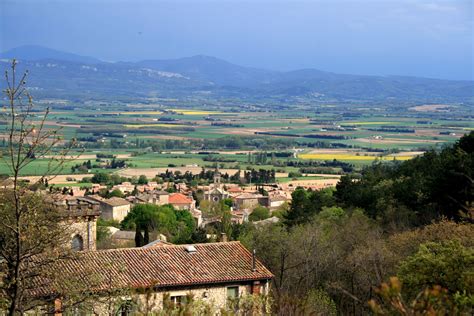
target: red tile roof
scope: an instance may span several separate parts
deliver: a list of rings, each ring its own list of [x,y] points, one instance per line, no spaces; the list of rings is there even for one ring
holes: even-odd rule
[[[190,204],[194,201],[192,199],[183,194],[179,193],[174,193],[169,195],[169,203],[172,204]]]
[[[56,271],[66,277],[69,273],[89,290],[96,291],[110,290],[110,279],[115,289],[134,288],[160,288],[174,286],[180,286],[199,285],[271,279],[274,275],[256,259],[256,270],[252,272],[252,255],[239,241],[234,242],[227,242],[200,244],[193,245],[197,252],[188,252],[185,245],[169,245],[161,247],[116,249],[86,252],[81,253],[79,259],[69,260],[60,264]],[[47,295],[56,290],[39,287],[36,295]],[[103,282],[98,282],[97,275],[106,277]],[[96,277],[89,277],[95,273]]]

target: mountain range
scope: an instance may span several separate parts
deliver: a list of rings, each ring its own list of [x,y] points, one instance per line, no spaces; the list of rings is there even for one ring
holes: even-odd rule
[[[93,57],[83,56],[42,47],[29,45],[18,47],[0,54],[0,68],[6,71],[10,59],[15,58],[19,60],[18,66],[20,71],[28,69],[30,73],[28,86],[36,90],[35,94],[45,97],[100,99],[109,99],[129,97],[167,97],[180,98],[201,97],[221,99],[235,98],[248,101],[261,100],[276,102],[286,102],[297,99],[327,101],[356,102],[459,102],[472,103],[474,99],[474,81],[460,81],[398,76],[375,76],[339,74],[312,69],[304,69],[284,72],[240,66],[214,57],[200,55],[191,57],[163,60],[146,60],[135,62],[105,62]]]

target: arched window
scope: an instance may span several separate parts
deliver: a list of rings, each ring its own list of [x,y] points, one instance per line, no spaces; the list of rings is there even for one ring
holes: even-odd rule
[[[75,251],[80,251],[84,250],[84,246],[83,239],[80,235],[75,235],[72,240],[72,249]]]

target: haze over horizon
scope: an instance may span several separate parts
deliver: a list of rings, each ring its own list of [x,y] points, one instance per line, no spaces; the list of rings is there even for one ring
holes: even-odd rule
[[[95,57],[105,61],[134,61],[148,59],[167,59],[201,55],[213,56],[239,65],[278,70],[292,70],[304,68],[313,68],[331,72],[374,75],[400,75],[448,79],[473,80],[473,7],[471,1],[371,1],[367,0],[345,1],[228,1],[137,1],[57,1],[8,0],[0,2],[0,52],[24,45],[37,45],[81,55]]]

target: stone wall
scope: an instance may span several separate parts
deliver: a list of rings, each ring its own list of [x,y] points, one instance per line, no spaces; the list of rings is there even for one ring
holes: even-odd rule
[[[83,250],[86,251],[96,250],[96,241],[97,221],[95,217],[79,217],[70,219],[66,223],[69,227],[71,235],[71,242],[77,236],[81,236],[83,243]]]
[[[195,301],[199,300],[206,304],[210,305],[217,313],[222,308],[227,307],[229,302],[227,291],[227,287],[238,287],[239,297],[253,293],[267,295],[270,286],[265,282],[261,283],[257,282],[260,286],[257,290],[251,287],[255,284],[252,282],[245,283],[239,283],[220,285],[198,286],[187,288],[163,290],[138,294],[128,295],[121,295],[114,300],[116,301],[112,304],[103,300],[99,303],[94,304],[93,309],[94,313],[104,315],[109,313],[108,309],[113,305],[115,312],[120,309],[117,305],[123,304],[128,300],[131,304],[131,315],[136,314],[142,314],[147,315],[160,312],[163,308],[163,303],[164,297],[169,295],[170,298],[181,296],[185,297],[190,293]]]
[[[114,206],[104,203],[101,202],[100,211],[101,209],[101,217],[106,220],[114,220],[120,222],[123,220],[130,211],[130,205],[126,205]]]

